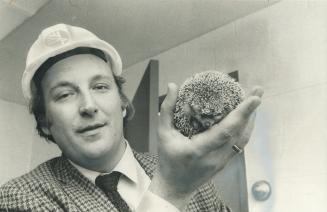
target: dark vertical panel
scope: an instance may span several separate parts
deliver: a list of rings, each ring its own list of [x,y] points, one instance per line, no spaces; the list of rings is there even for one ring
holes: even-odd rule
[[[214,177],[214,181],[218,188],[226,204],[232,208],[234,212],[248,212],[248,200],[247,189],[246,170],[245,163],[244,154],[238,154],[233,157],[228,163],[226,167],[216,176]]]
[[[149,152],[153,153],[157,153],[157,137],[158,115],[158,111],[159,113],[158,106],[159,102],[158,98],[159,94],[159,62],[156,60],[151,60],[150,62],[151,66],[150,73],[150,83],[149,81],[150,86],[149,115],[149,142],[148,146],[149,148]]]
[[[158,104],[159,104],[158,110],[160,111],[161,107],[161,105],[163,102],[166,96],[166,94],[159,96],[159,100]]]
[[[153,113],[157,110],[158,100],[157,101],[158,95],[158,61],[151,60],[148,65],[137,90],[132,102],[136,110],[134,118],[126,124],[124,132],[125,133],[125,137],[136,151],[143,152],[149,152],[149,139],[153,137],[153,128],[157,129],[155,124],[154,126],[153,123],[156,123],[156,117],[153,117]],[[155,109],[151,108],[155,103]],[[157,112],[155,115],[157,116]]]

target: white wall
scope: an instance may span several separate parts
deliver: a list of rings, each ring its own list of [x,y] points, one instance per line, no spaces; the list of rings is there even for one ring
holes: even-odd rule
[[[38,165],[48,160],[61,155],[61,152],[57,146],[57,145],[50,142],[47,142],[45,139],[41,138],[38,135],[38,138],[33,140],[32,145],[32,149],[30,163],[30,169],[32,169],[36,167]]]
[[[286,0],[231,23],[209,33],[162,53],[153,58],[158,59],[160,64],[159,89],[160,94],[166,93],[167,82],[175,82],[181,84],[187,77],[196,72],[212,69],[228,72],[239,69],[240,75],[240,81],[245,89],[257,84],[263,86],[266,92],[258,115],[256,128],[251,142],[246,149],[246,156],[247,176],[249,192],[249,207],[251,212],[316,211],[326,211],[327,205],[327,114],[327,1],[290,1]],[[127,68],[125,73],[128,83],[127,93],[131,98],[144,71],[148,61],[146,60]],[[258,202],[254,200],[250,192],[253,183],[259,180],[267,180],[272,184],[273,194],[267,202]]]
[[[0,99],[0,172],[0,185],[15,177],[17,177],[27,172],[42,162],[54,156],[59,154],[59,152],[55,146],[47,143],[37,135],[35,128],[35,123],[34,118],[30,115],[26,106],[13,103]]]
[[[0,179],[0,185],[5,182],[12,178],[12,176],[17,176],[22,174],[29,170],[30,166],[31,155],[32,147],[32,141],[35,139],[36,135],[32,133],[33,127],[30,123],[34,123],[32,117],[28,115],[26,106],[24,106],[8,102],[0,99],[0,109],[1,113],[0,118]]]

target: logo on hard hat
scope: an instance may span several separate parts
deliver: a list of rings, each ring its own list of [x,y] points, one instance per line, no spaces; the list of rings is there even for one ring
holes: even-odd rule
[[[63,45],[69,41],[70,40],[70,36],[68,32],[64,30],[56,30],[51,32],[44,37],[44,41],[45,45],[49,46],[50,47],[54,47],[58,46]]]

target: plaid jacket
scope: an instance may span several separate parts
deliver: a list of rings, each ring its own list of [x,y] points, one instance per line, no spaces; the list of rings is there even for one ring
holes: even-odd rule
[[[87,212],[94,211],[117,211],[102,191],[80,173],[76,168],[72,166],[66,158],[62,156],[50,160],[40,165],[35,169],[28,173],[20,177],[10,181],[0,188],[0,211],[73,211],[71,212],[83,211]],[[187,207],[187,211],[196,211],[203,212],[210,211],[228,212],[230,211],[219,198],[212,183],[208,183],[203,186],[195,193]],[[135,153],[135,156],[145,171],[147,175],[151,178],[156,167],[157,159],[149,154]]]

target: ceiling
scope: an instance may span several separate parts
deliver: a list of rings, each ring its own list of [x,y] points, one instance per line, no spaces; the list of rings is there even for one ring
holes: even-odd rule
[[[0,41],[18,26],[24,22],[26,20],[34,15],[42,6],[46,4],[49,0],[35,0],[31,1],[21,0],[0,0],[0,24],[1,28],[0,33]]]
[[[37,5],[26,4],[31,1],[21,0],[24,4],[17,4],[18,0],[16,0],[0,2],[0,16],[9,11],[1,3],[7,2],[7,6],[15,2],[27,17],[18,21],[14,18],[11,25],[1,26],[2,34],[6,35],[0,42],[0,63],[1,67],[0,88],[0,98],[9,101],[20,104],[24,104],[20,86],[21,75],[24,68],[27,51],[42,29],[46,27],[60,22],[85,27],[113,45],[121,55],[124,68],[160,53],[215,29],[225,24],[266,7],[278,1],[278,0],[163,0],[62,0],[43,1],[39,0]],[[16,15],[8,13],[13,17]]]

